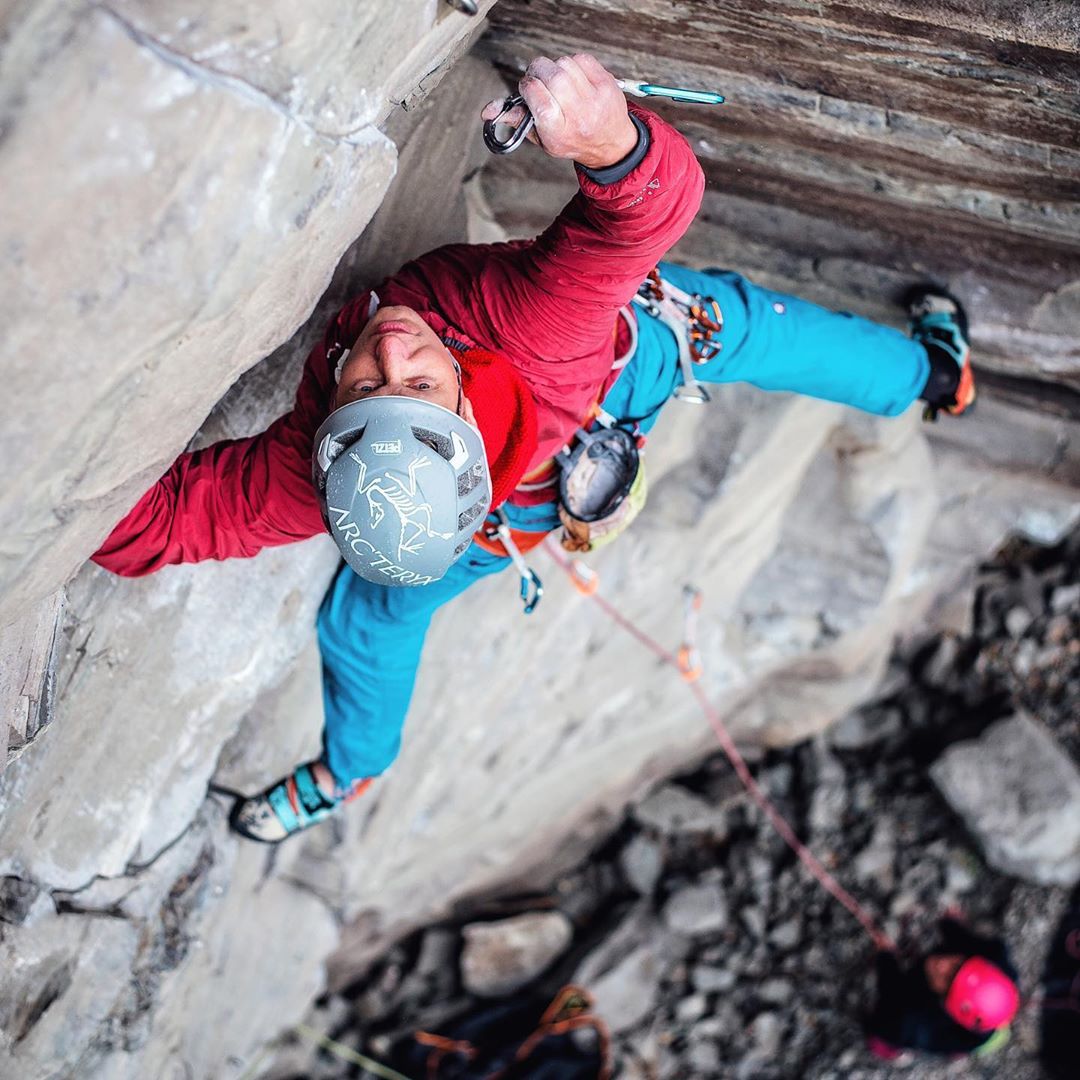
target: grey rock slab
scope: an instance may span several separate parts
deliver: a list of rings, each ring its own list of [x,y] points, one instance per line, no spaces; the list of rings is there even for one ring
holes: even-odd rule
[[[596,1014],[605,1022],[612,1033],[618,1035],[631,1029],[651,1015],[659,990],[659,984],[665,970],[665,963],[660,954],[648,943],[634,950],[609,972],[586,985],[593,996]]]
[[[665,904],[661,914],[662,922],[673,932],[692,937],[709,935],[723,930],[729,922],[728,904],[723,887],[717,883],[706,883],[697,885],[687,885],[675,891]]]
[[[258,1059],[261,1049],[298,1019],[324,984],[324,961],[340,934],[337,919],[323,902],[292,876],[297,849],[284,848],[271,860],[265,847],[224,835],[224,822],[217,816],[214,826],[217,854],[197,898],[193,900],[181,928],[190,943],[182,963],[163,977],[155,995],[152,1021],[136,1054],[109,1056],[99,1080],[129,1080],[169,1075],[171,1070],[209,1080],[235,1080]]]
[[[65,625],[66,650],[58,668],[63,690],[57,719],[0,778],[0,871],[25,875],[56,888],[77,889],[95,877],[121,875],[130,862],[146,862],[184,830],[202,801],[219,752],[257,695],[275,682],[313,636],[315,610],[337,561],[336,548],[324,537],[297,546],[267,550],[254,559],[171,568],[149,578],[127,581],[89,566],[71,586]],[[317,732],[322,718],[315,712],[293,718],[292,725]]]
[[[619,865],[628,884],[641,896],[651,896],[661,875],[664,865],[663,853],[659,844],[643,834],[637,833],[619,854]]]
[[[765,1059],[774,1059],[779,1050],[781,1037],[783,1033],[783,1021],[779,1014],[772,1012],[763,1012],[756,1017],[750,1026],[750,1033],[754,1043],[756,1051]]]
[[[59,1076],[79,1075],[78,1064],[111,1011],[126,998],[139,936],[137,927],[125,919],[53,914],[22,927],[4,926],[0,941],[0,965],[5,973],[0,992],[0,1054],[7,1060],[5,1075],[26,1080],[52,1080]]]
[[[1080,608],[1080,583],[1059,586],[1053,590],[1051,598],[1051,608],[1056,613],[1064,613],[1074,611]]]
[[[607,974],[628,955],[647,942],[655,942],[662,938],[663,932],[656,924],[648,903],[642,902],[631,909],[611,932],[583,958],[573,976],[573,981],[588,985]]]
[[[51,720],[54,706],[58,633],[63,603],[63,591],[59,589],[10,625],[0,625],[0,739],[6,740],[0,748],[0,773]]]
[[[860,750],[880,743],[899,733],[902,727],[902,718],[897,708],[877,706],[854,711],[831,728],[828,733],[828,739],[831,746],[840,750]]]
[[[643,827],[654,831],[662,836],[705,834],[723,838],[727,833],[726,817],[722,808],[713,806],[703,798],[676,784],[664,784],[633,808],[633,817]]]
[[[573,927],[565,915],[557,911],[529,913],[493,922],[471,924],[462,929],[464,941],[461,958],[462,985],[471,993],[486,997],[506,996],[526,985],[542,973],[569,945],[573,936]]]
[[[796,917],[784,922],[769,932],[768,939],[771,945],[778,949],[789,951],[795,948],[802,941],[802,928],[801,921]]]
[[[696,964],[691,971],[691,982],[695,989],[704,993],[725,993],[734,987],[738,979],[737,975],[729,969],[702,964]]]
[[[225,80],[215,81],[142,39],[103,6],[23,5],[5,26],[2,82],[13,105],[0,157],[8,202],[0,233],[7,259],[0,304],[6,339],[1,359],[8,391],[0,448],[12,467],[0,500],[2,623],[61,584],[174,458],[234,378],[294,332],[326,287],[337,259],[374,213],[393,174],[397,152],[388,138],[368,126],[346,141],[320,137],[281,109]],[[50,419],[57,384],[64,386],[65,424]],[[77,359],[55,344],[78,341]]]
[[[209,84],[266,99],[268,103],[328,136],[342,138],[380,119],[389,82],[431,28],[438,12],[422,0],[402,0],[389,18],[385,5],[376,0],[347,4],[337,0],[315,0],[300,11],[285,0],[231,5],[227,8],[182,0],[148,3],[138,0],[112,0],[109,8],[138,42],[167,56]]]
[[[939,790],[979,843],[988,862],[1000,870],[1039,884],[1073,885],[1080,880],[1080,771],[1044,727],[1027,715],[1020,713],[991,726],[977,739],[952,745],[931,768],[931,775]]]

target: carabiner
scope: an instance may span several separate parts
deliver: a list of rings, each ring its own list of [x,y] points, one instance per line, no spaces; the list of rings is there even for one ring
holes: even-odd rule
[[[497,522],[494,531],[507,553],[519,575],[520,581],[520,597],[523,603],[524,614],[529,615],[534,611],[542,598],[544,591],[541,579],[526,562],[513,538],[508,519],[503,509],[499,507],[493,512]]]
[[[544,590],[542,582],[538,575],[530,568],[526,568],[528,576],[522,574],[520,582],[520,597],[523,603],[523,614],[530,615],[536,608],[543,596]]]
[[[524,98],[519,95],[510,95],[504,101],[502,111],[493,119],[485,121],[483,131],[484,143],[491,152],[501,155],[509,154],[521,146],[535,125],[535,118],[525,105]],[[501,121],[503,116],[519,106],[525,108],[525,118],[505,140],[499,140],[497,133],[497,126]]]

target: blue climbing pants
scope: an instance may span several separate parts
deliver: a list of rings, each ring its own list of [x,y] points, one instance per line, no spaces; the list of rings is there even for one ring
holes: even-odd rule
[[[930,371],[925,349],[899,332],[852,315],[833,313],[799,299],[757,287],[736,273],[718,270],[702,272],[664,263],[661,275],[688,292],[714,296],[723,312],[722,350],[713,360],[694,369],[701,382],[747,382],[765,390],[783,390],[847,404],[878,415],[893,416],[905,410],[922,392]],[[511,560],[488,553],[474,544],[441,580],[423,588],[389,587],[367,582],[343,565],[324,599],[318,617],[318,637],[322,657],[325,720],[324,751],[327,764],[340,785],[383,773],[397,756],[426,632],[435,610],[481,578],[506,568]],[[675,337],[666,326],[638,311],[639,337],[636,351],[605,398],[603,407],[615,417],[645,417],[641,427],[647,431],[681,380]],[[513,528],[546,532],[559,526],[554,503],[533,507],[504,506]]]

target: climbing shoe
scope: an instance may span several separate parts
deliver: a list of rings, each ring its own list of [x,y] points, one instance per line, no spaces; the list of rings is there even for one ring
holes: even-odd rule
[[[318,783],[314,769],[315,761],[300,766],[291,774],[258,795],[237,800],[230,815],[230,824],[234,830],[251,839],[267,843],[276,843],[290,835],[320,822],[346,803],[359,796],[370,784],[370,780],[359,781],[346,793],[328,794]]]
[[[924,419],[935,420],[939,411],[943,410],[953,415],[959,415],[972,406],[976,396],[973,373],[970,362],[970,348],[967,316],[961,303],[944,289],[929,285],[918,285],[909,290],[903,301],[908,314],[911,337],[926,348],[930,364],[930,372],[926,386],[921,396],[926,403]]]

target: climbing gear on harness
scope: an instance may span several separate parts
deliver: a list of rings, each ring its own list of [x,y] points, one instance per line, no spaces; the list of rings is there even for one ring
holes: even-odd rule
[[[724,752],[745,789],[776,831],[820,885],[853,915],[879,950],[895,950],[895,945],[858,901],[835,879],[816,857],[798,838],[793,829],[754,778],[718,712],[709,700],[698,681],[687,681],[687,686],[713,729]],[[590,597],[608,617],[666,664],[681,673],[678,657],[667,650],[617,609],[596,589]],[[553,542],[549,541],[545,546],[553,561],[573,579],[576,573],[572,563]]]
[[[440,579],[471,543],[477,524],[487,512],[493,492],[481,433],[454,412],[431,402],[404,396],[388,395],[357,400],[334,410],[319,428],[314,442],[313,479],[326,526],[349,566],[366,580],[383,585],[423,586]]]
[[[640,449],[641,441],[636,433],[619,426],[614,418],[600,408],[595,419],[600,428],[595,431],[579,428],[571,445],[566,446],[555,458],[559,473],[559,516],[564,528],[561,542],[568,551],[590,551],[609,543],[628,527],[643,507],[647,496],[647,484]]]
[[[501,155],[509,154],[521,146],[535,126],[535,119],[521,95],[514,94],[506,97],[501,111],[495,118],[485,121],[483,131],[484,143],[491,152]],[[716,92],[664,86],[645,81],[616,79],[618,86],[626,94],[636,97],[661,97],[680,102],[703,104],[723,104],[726,98]],[[499,138],[496,127],[503,123],[503,118],[517,108],[522,108],[525,114],[518,126],[504,139]]]
[[[490,522],[480,532],[485,533],[488,541],[497,540],[501,544],[503,551],[511,560],[520,577],[520,595],[523,605],[524,614],[528,615],[532,613],[542,599],[544,591],[542,581],[526,562],[515,538],[515,530],[511,529],[508,519],[504,510],[500,507],[494,510],[491,516],[495,518],[494,523]],[[535,533],[536,541],[530,545],[530,549],[538,545],[543,538],[544,533]],[[487,551],[493,549],[484,545]]]
[[[976,393],[970,358],[970,341],[967,315],[961,303],[943,288],[919,284],[908,291],[903,302],[908,314],[911,337],[926,348],[931,370],[926,386],[921,396],[926,402],[923,415],[925,420],[934,421],[941,410],[958,416],[974,404]]]
[[[296,832],[322,821],[341,806],[362,794],[370,786],[371,780],[358,781],[345,795],[327,795],[317,782],[312,762],[300,766],[289,776],[272,785],[258,795],[238,800],[233,806],[230,816],[230,823],[233,829],[250,839],[268,843],[275,843]]]
[[[694,365],[706,363],[714,358],[723,347],[718,337],[723,328],[723,316],[716,299],[698,294],[690,294],[661,278],[658,268],[654,268],[632,299],[649,314],[663,322],[674,334],[678,346],[680,368],[683,378],[683,385],[675,389],[674,396],[677,400],[695,404],[707,403],[711,398],[703,385],[698,382],[694,373]]]
[[[962,1027],[978,1033],[986,1033],[1008,1025],[1016,1014],[1020,1003],[1019,991],[1014,982],[998,967],[983,957],[975,956],[966,960],[959,968],[947,992],[944,1003],[945,1011]]]
[[[696,645],[698,618],[703,599],[701,591],[691,585],[685,585],[683,589],[684,617],[683,640],[677,654],[677,660],[680,673],[687,682],[695,681],[701,676],[703,669],[700,653]]]

